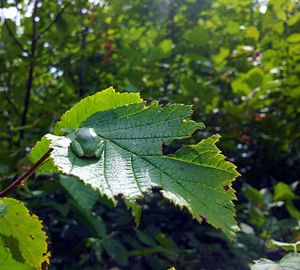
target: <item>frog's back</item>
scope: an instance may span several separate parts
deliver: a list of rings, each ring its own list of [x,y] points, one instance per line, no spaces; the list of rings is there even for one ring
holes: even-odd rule
[[[86,156],[93,156],[97,147],[98,143],[97,137],[98,139],[98,137],[94,130],[90,128],[81,128],[80,130],[79,128],[76,138],[77,142],[78,141],[82,148]]]

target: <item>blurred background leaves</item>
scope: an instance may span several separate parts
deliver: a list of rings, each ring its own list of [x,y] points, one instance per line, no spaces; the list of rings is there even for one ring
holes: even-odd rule
[[[140,226],[136,228],[132,216],[120,200],[117,209],[98,194],[81,186],[66,186],[66,176],[37,174],[12,196],[22,199],[44,221],[51,243],[52,269],[166,269],[174,265],[178,269],[248,269],[251,261],[260,257],[279,260],[284,253],[281,249],[269,244],[272,239],[284,242],[296,242],[300,240],[299,230],[300,210],[299,196],[300,158],[299,140],[300,134],[300,32],[300,2],[292,0],[212,0],[160,0],[148,1],[126,0],[98,1],[2,0],[0,8],[1,19],[0,38],[0,145],[0,175],[2,188],[30,165],[27,154],[38,138],[50,131],[61,114],[82,98],[113,85],[118,91],[139,92],[145,100],[157,99],[163,104],[174,102],[194,105],[194,119],[206,123],[206,130],[195,134],[191,143],[215,133],[223,135],[218,147],[238,166],[242,176],[235,182],[239,200],[236,205],[241,232],[236,242],[230,242],[218,231],[192,220],[186,211],[181,211],[164,200],[157,191],[140,202],[143,212]],[[166,154],[174,152],[179,146],[177,142],[163,149]]]

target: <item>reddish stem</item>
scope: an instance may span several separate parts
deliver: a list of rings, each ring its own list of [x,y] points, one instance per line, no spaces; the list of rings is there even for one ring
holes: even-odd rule
[[[20,176],[10,185],[6,188],[4,190],[0,191],[0,198],[5,196],[5,195],[13,190],[19,185],[26,179],[31,176],[36,169],[49,157],[53,149],[51,147],[43,156],[26,171]]]

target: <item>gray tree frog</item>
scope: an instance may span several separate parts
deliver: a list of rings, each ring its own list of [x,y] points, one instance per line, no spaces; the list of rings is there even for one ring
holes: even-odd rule
[[[74,130],[72,136],[69,136],[72,138],[71,147],[72,150],[75,155],[79,157],[95,157],[100,158],[104,148],[104,142],[95,132],[93,128],[80,128]]]

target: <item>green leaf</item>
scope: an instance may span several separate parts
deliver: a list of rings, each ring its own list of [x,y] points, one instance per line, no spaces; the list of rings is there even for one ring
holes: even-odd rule
[[[297,220],[300,220],[300,211],[299,211],[291,200],[287,200],[289,201],[286,201],[286,208],[291,216],[292,217]]]
[[[282,249],[282,250],[289,251],[293,251],[295,252],[300,249],[300,241],[295,243],[290,243],[282,242],[271,239],[267,244],[267,247],[270,248],[278,247]]]
[[[71,109],[64,113],[59,122],[55,125],[54,132],[55,135],[59,135],[62,134],[62,128],[78,128],[83,121],[89,117],[97,112],[108,110],[119,106],[128,104],[133,103],[138,103],[143,101],[140,97],[138,93],[116,93],[112,86],[106,89],[99,92],[94,95],[86,97],[79,102],[74,105]]]
[[[163,53],[163,54],[167,55],[170,54],[171,50],[172,52],[172,48],[173,44],[171,39],[167,39],[163,40],[159,45],[159,49],[160,47],[161,49]]]
[[[278,182],[275,187],[274,195],[274,199],[275,201],[286,200],[294,200],[299,199],[299,196],[296,195],[288,185],[282,182]]]
[[[261,259],[255,262],[255,263],[251,268],[251,270],[294,270],[299,269],[300,263],[300,256],[299,254],[291,253],[293,254],[289,254],[284,257],[278,262],[274,262],[270,260],[266,259]]]
[[[300,35],[299,33],[295,33],[293,34],[292,34],[287,37],[287,41],[291,43],[296,43],[300,42]]]
[[[223,63],[223,62],[228,55],[229,55],[230,51],[228,48],[223,48],[224,47],[220,48],[220,49],[219,53],[212,56],[212,60],[217,64],[219,64]]]
[[[8,173],[9,173],[10,168],[9,167],[9,166],[1,162],[0,163],[0,176],[4,175]]]
[[[155,241],[153,239],[150,234],[142,232],[143,231],[137,230],[136,231],[137,236],[140,241],[148,246],[155,246],[157,245]]]
[[[109,237],[103,239],[103,247],[107,253],[119,263],[122,265],[126,265],[128,261],[128,256],[127,251],[123,244],[119,241],[117,239],[113,239]]]
[[[6,204],[1,203],[0,206],[0,217],[2,217],[7,213],[8,205]]]
[[[76,177],[60,175],[59,179],[61,184],[71,196],[73,199],[70,203],[73,211],[82,219],[79,220],[84,220],[84,225],[89,229],[91,233],[97,237],[104,237],[106,234],[106,230],[105,225],[102,219],[91,211],[100,195],[98,191],[93,190],[90,186],[85,185],[81,180]]]
[[[5,246],[5,244],[1,238],[0,239],[0,269],[3,270],[15,270],[13,269],[20,270],[33,270],[34,268],[23,261],[19,261],[14,258],[15,257],[17,257],[15,253],[13,258],[13,256],[11,252],[9,247]]]
[[[264,80],[264,74],[262,70],[260,68],[256,67],[252,69],[247,73],[247,78],[245,78],[245,82],[247,83],[251,90],[257,87],[261,86]]]
[[[248,184],[245,188],[244,192],[246,197],[248,198],[248,200],[256,204],[263,203],[264,203],[264,198],[262,193],[258,190],[254,188],[249,185]]]
[[[204,218],[212,225],[223,230],[228,237],[233,237],[237,228],[234,218],[234,210],[232,202],[235,198],[234,192],[230,187],[232,182],[238,175],[234,165],[225,161],[219,150],[215,145],[219,138],[217,134],[195,145],[182,147],[174,156],[162,156],[162,145],[171,143],[175,139],[188,138],[195,130],[203,128],[204,124],[195,122],[185,119],[191,115],[192,111],[190,106],[174,104],[160,107],[156,102],[147,107],[142,104],[133,104],[95,113],[80,124],[81,128],[92,128],[104,143],[104,149],[100,158],[78,158],[70,148],[71,139],[63,136],[46,135],[46,138],[51,141],[52,152],[51,157],[61,172],[77,176],[109,198],[113,200],[116,195],[121,194],[128,200],[134,201],[155,186],[161,187],[163,195],[175,204],[181,207],[186,207],[194,217],[200,221]]]
[[[43,269],[41,268],[49,263],[49,256],[48,250],[47,237],[43,229],[43,227],[40,221],[36,215],[29,213],[28,209],[20,202],[11,198],[0,199],[0,203],[8,205],[7,211],[0,219],[0,240],[4,243],[4,247],[8,247],[8,249],[2,249],[0,257],[7,253],[7,258],[0,263],[0,268],[2,269],[1,263],[4,265],[3,270],[8,265],[17,263],[10,259],[10,255],[19,262],[23,264],[25,263],[31,265],[35,269]],[[24,269],[31,269],[29,268],[24,266]],[[20,269],[18,268],[10,268],[13,269]]]
[[[34,163],[37,162],[49,149],[50,148],[50,144],[51,142],[44,136],[43,136],[40,141],[37,142],[34,146],[29,154],[29,158],[33,164]],[[49,172],[53,172],[53,173],[57,172],[57,169],[53,162],[53,160],[49,159],[47,159],[43,164],[38,167],[38,171],[42,173]]]
[[[150,56],[152,61],[157,61],[165,58],[169,56],[171,53],[173,49],[173,44],[172,40],[168,39],[164,39],[156,48],[155,46],[153,50],[152,51],[151,56]]]
[[[259,36],[260,34],[258,30],[255,26],[249,26],[246,30],[246,36],[255,40],[256,42],[259,38]]]
[[[71,177],[62,175],[60,175],[60,179],[59,179],[61,184],[81,207],[85,210],[87,211],[91,211],[97,200],[100,194],[96,191],[91,188],[91,187],[84,185],[84,183],[79,179],[75,177]]]
[[[140,221],[142,212],[142,207],[139,205],[133,200],[129,199],[125,199],[125,202],[127,209],[131,209],[131,212],[135,220],[136,226],[138,226],[140,225]]]
[[[253,90],[258,87],[259,87],[263,84],[264,80],[264,75],[263,71],[259,68],[258,67],[254,67],[245,74],[239,74],[239,76],[233,81],[231,85],[234,92],[242,94],[247,95]]]

